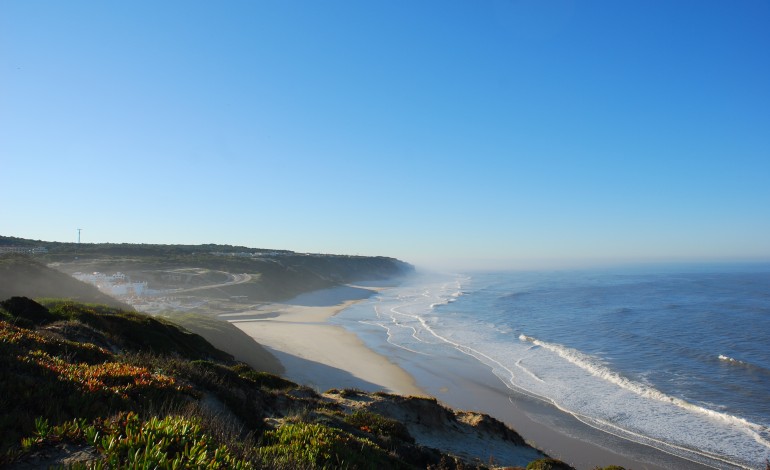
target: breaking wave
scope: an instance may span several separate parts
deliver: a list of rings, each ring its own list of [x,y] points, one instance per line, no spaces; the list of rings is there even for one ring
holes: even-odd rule
[[[542,347],[555,353],[564,359],[586,371],[594,376],[630,391],[642,397],[673,404],[683,409],[701,414],[733,425],[737,425],[753,431],[758,442],[770,448],[770,440],[762,436],[770,436],[770,429],[729,414],[708,409],[668,395],[650,386],[629,379],[608,368],[595,358],[568,347],[541,341],[533,337],[521,334],[519,339]],[[729,361],[736,361],[721,355],[720,360],[723,356]]]
[[[614,337],[634,355],[646,350],[655,360],[640,370],[631,368],[611,348],[614,344],[595,334],[594,329],[572,330],[574,309],[559,317],[560,306],[547,303],[548,299],[560,299],[551,286],[545,289],[520,280],[514,285],[499,277],[491,278],[496,284],[479,285],[466,278],[404,287],[379,298],[374,308],[377,318],[362,318],[359,322],[385,329],[388,344],[424,357],[439,355],[448,347],[472,357],[487,367],[510,389],[549,403],[597,429],[717,468],[753,468],[770,454],[770,429],[760,413],[742,415],[744,410],[730,407],[731,402],[701,396],[691,397],[687,389],[672,387],[646,372],[670,363],[665,357],[665,351],[688,360],[702,357],[706,373],[718,363],[724,364],[720,373],[765,381],[770,371],[739,356],[707,354],[702,350],[686,350],[690,355],[676,355],[671,348],[677,347],[688,330],[672,328],[674,341],[666,342],[658,329],[650,336],[630,335],[629,322],[644,323],[651,312],[623,299],[623,303],[603,303],[599,295],[583,303],[593,309],[603,328],[613,328]],[[623,314],[623,318],[615,323],[608,313]],[[557,341],[539,339],[540,334],[553,336]],[[670,376],[678,380],[681,376],[675,369]],[[686,315],[687,305],[683,303],[680,315]]]

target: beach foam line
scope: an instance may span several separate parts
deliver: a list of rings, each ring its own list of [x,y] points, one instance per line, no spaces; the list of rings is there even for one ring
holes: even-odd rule
[[[750,462],[742,458],[741,453],[723,454],[715,448],[702,449],[694,446],[689,440],[680,441],[676,438],[671,441],[665,435],[651,434],[634,426],[628,428],[619,422],[605,421],[606,417],[582,414],[578,405],[577,411],[570,409],[570,402],[558,403],[539,387],[550,380],[535,374],[529,369],[534,363],[529,363],[527,359],[512,364],[510,356],[501,356],[495,351],[488,351],[484,344],[477,345],[454,337],[453,329],[444,333],[440,312],[436,312],[437,307],[447,304],[455,291],[445,284],[443,289],[432,289],[433,295],[427,290],[414,290],[408,294],[398,294],[397,303],[385,302],[377,309],[378,318],[384,319],[389,327],[389,343],[400,341],[417,349],[424,349],[417,344],[434,345],[443,343],[489,367],[496,377],[509,389],[547,404],[573,417],[587,426],[628,441],[637,443],[699,464],[716,468],[753,468]],[[741,418],[724,413],[722,417],[717,419],[724,424],[726,418],[735,435],[749,435],[764,449],[768,448],[768,439],[760,424],[755,434],[741,424],[755,424]],[[537,356],[547,358],[554,352],[535,337],[526,349],[530,351],[542,350]],[[701,411],[694,408],[680,407],[675,402],[669,411],[683,417],[689,415],[689,411]],[[620,386],[593,373],[589,373],[607,385]],[[588,370],[567,359],[564,365],[578,365],[574,372]],[[671,400],[659,400],[662,407],[667,408]],[[586,355],[596,365],[604,365],[596,358]],[[692,413],[692,417],[703,416],[704,412]],[[408,337],[417,342],[414,347]],[[526,389],[531,385],[533,390]]]
[[[671,455],[703,465],[715,468],[713,462],[719,462],[747,470],[752,470],[749,466],[733,461],[714,453],[681,445],[629,430],[596,417],[591,417],[567,408],[550,398],[539,394],[520,385],[515,383],[515,375],[513,371],[494,358],[471,347],[456,342],[444,337],[437,333],[420,316],[401,313],[399,314],[417,319],[427,332],[461,352],[474,358],[491,369],[494,374],[505,386],[513,391],[548,404],[559,410],[572,416],[584,424],[598,430],[629,441],[648,446]],[[746,424],[762,429],[763,427],[731,415],[723,414],[722,419],[735,423]],[[768,441],[762,438],[759,433],[748,431],[744,425],[742,429],[764,446],[768,446]],[[545,382],[526,368],[521,361],[517,361],[516,366],[523,372],[541,382]],[[533,347],[540,347],[551,350],[537,339],[524,335],[520,335],[533,341]],[[703,409],[710,417],[712,413],[718,413]],[[700,408],[680,400],[695,409]],[[425,342],[416,337],[419,342]],[[671,400],[678,400],[671,396]]]
[[[595,358],[574,349],[557,344],[545,342],[521,333],[519,340],[537,345],[555,353],[562,358],[588,372],[592,375],[643,397],[671,404],[688,411],[695,412],[726,423],[737,426],[749,435],[757,442],[770,449],[770,429],[759,424],[753,423],[743,418],[702,407],[691,403],[679,398],[668,395],[654,388],[629,379],[599,363]]]
[[[557,405],[554,405],[559,409],[573,416],[585,425],[620,438],[636,443],[645,445],[674,456],[719,470],[722,467],[715,467],[713,462],[719,462],[746,470],[752,470],[752,468],[740,463],[729,460],[723,456],[713,453],[680,445],[635,432],[606,421],[564,409]]]
[[[423,330],[440,341],[449,345],[458,351],[472,357],[491,369],[494,375],[508,388],[516,392],[558,407],[550,398],[544,397],[530,390],[515,383],[515,373],[499,361],[488,355],[469,346],[458,343],[436,333],[421,316],[405,313],[398,310],[398,307],[394,307],[389,310],[394,314],[410,318],[420,324]],[[429,344],[419,337],[419,333],[417,329],[413,327],[405,325],[398,325],[407,328],[411,328],[414,333],[412,337],[417,341],[424,344]],[[531,374],[531,372],[525,369],[521,364],[516,365],[525,372]],[[569,412],[567,409],[562,411]],[[395,321],[395,317],[391,317]]]

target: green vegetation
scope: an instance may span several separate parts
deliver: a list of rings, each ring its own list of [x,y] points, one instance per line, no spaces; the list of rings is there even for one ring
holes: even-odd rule
[[[573,468],[567,464],[557,459],[549,458],[542,458],[544,459],[539,459],[532,462],[527,465],[526,470],[573,470]]]
[[[318,423],[291,423],[265,433],[259,453],[265,461],[290,468],[348,468],[376,470],[386,468],[409,468],[406,464],[379,447],[372,441]]]
[[[75,420],[51,427],[45,419],[36,420],[35,437],[23,439],[21,447],[25,452],[30,453],[38,449],[64,442],[89,445],[94,449],[93,458],[76,466],[93,469],[112,468],[160,468],[234,469],[250,469],[254,467],[249,460],[236,457],[227,446],[217,444],[215,439],[205,433],[197,420],[178,416],[154,417],[143,421],[135,413],[125,413],[108,420],[98,420],[93,424],[88,424],[83,420]]]
[[[137,410],[151,403],[167,403],[183,401],[185,396],[194,395],[193,389],[159,370],[151,369],[143,365],[129,363],[123,355],[118,355],[93,343],[73,341],[45,326],[57,326],[57,322],[50,322],[35,330],[17,326],[7,321],[0,321],[0,434],[5,438],[0,444],[0,451],[12,447],[13,441],[33,430],[35,419],[42,417],[57,423],[78,417],[92,419],[114,410]],[[14,320],[18,317],[4,309],[3,316]],[[82,310],[89,311],[91,307],[83,306]]]
[[[295,388],[297,385],[292,382],[270,373],[256,371],[250,367],[243,364],[238,364],[230,368],[241,377],[245,379],[250,380],[256,385],[273,390],[283,390]]]
[[[81,468],[321,469],[326,468],[370,469],[389,468],[478,468],[417,444],[403,423],[366,410],[346,410],[332,400],[279,377],[255,369],[216,349],[199,337],[162,320],[101,305],[88,305],[52,299],[41,304],[22,297],[0,302],[0,464],[17,463],[28,468],[58,466]],[[366,400],[369,395],[355,389],[338,393]],[[379,399],[429,402],[379,393]]]
[[[372,434],[381,438],[385,438],[414,443],[414,440],[403,423],[368,411],[357,411],[352,414],[345,416],[344,421],[364,432]]]

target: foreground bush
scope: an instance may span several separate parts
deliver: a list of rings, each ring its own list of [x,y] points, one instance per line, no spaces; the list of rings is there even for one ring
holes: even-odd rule
[[[36,436],[22,440],[22,451],[30,452],[43,447],[64,442],[92,446],[98,455],[94,459],[76,464],[75,467],[99,469],[103,468],[174,469],[185,468],[208,469],[253,469],[252,462],[235,457],[227,447],[217,444],[214,439],[204,433],[196,420],[182,417],[168,416],[162,419],[154,417],[142,422],[135,413],[127,413],[109,421],[98,421],[90,426],[80,419],[52,427],[43,419],[36,421]]]
[[[383,437],[391,438],[410,443],[414,443],[414,440],[403,423],[368,411],[357,411],[352,414],[345,417],[344,421],[349,424],[356,427],[362,431]]]
[[[328,468],[361,469],[407,468],[407,466],[382,450],[371,441],[319,424],[293,423],[284,425],[277,429],[265,433],[259,452],[265,462],[289,468]]]

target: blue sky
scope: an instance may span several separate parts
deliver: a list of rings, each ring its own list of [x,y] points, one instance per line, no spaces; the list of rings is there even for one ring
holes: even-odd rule
[[[86,242],[222,243],[303,251],[394,256],[419,264],[465,267],[531,267],[636,261],[770,260],[770,9],[767,1],[411,1],[48,2],[3,0],[0,11],[0,234],[47,240],[75,241],[79,227]]]

